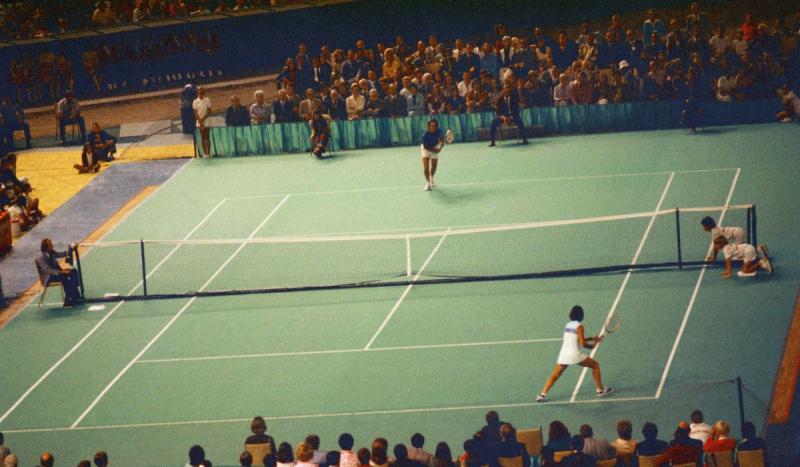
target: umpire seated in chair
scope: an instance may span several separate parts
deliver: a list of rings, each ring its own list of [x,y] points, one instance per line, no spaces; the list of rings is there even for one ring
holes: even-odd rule
[[[106,132],[102,130],[99,124],[96,122],[92,124],[92,131],[89,135],[88,142],[91,146],[95,161],[110,162],[114,160],[114,154],[116,154],[116,142],[114,138]]]
[[[529,144],[526,137],[524,124],[520,115],[519,99],[512,91],[511,87],[505,86],[502,91],[502,95],[498,99],[495,105],[497,117],[491,122],[490,133],[491,142],[489,146],[495,146],[497,131],[501,124],[507,124],[514,123],[517,127],[522,144]]]
[[[65,296],[63,306],[68,307],[74,306],[80,302],[81,298],[78,286],[79,281],[76,269],[62,267],[58,260],[60,258],[68,257],[68,252],[55,252],[52,242],[49,238],[44,238],[41,243],[41,254],[35,261],[41,282],[45,288],[50,284],[55,283],[60,283],[63,288]]]

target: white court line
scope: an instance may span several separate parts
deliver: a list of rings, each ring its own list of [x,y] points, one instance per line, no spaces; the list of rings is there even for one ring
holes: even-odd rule
[[[190,299],[170,320],[121,371],[115,376],[112,380],[73,423],[70,428],[75,428],[87,416],[106,394],[136,362],[141,356],[149,350],[152,346],[196,300],[197,296]],[[247,245],[243,242],[202,286],[198,291],[202,292],[219,274],[242,250]],[[247,238],[252,239],[283,205],[289,199],[290,195],[286,195],[271,211],[267,216],[252,232]]]
[[[707,265],[704,265],[700,272],[689,301],[677,335],[674,342],[661,377],[655,396],[656,399],[660,398],[663,389],[672,363],[686,327],[705,274],[707,270]],[[739,177],[741,169],[737,169],[728,192],[724,206],[725,208],[721,213],[717,224],[722,225],[726,213]],[[711,244],[706,255],[709,256],[713,248],[713,244]]]
[[[118,303],[93,327],[68,351],[58,360],[39,378],[6,410],[0,418],[1,424],[33,391],[87,340],[111,317],[114,312],[124,304],[124,300]],[[178,169],[149,196],[143,202],[136,205],[129,211],[107,232],[101,236],[100,241],[111,233],[120,225],[132,214],[143,205],[147,203],[155,194],[168,184],[181,172],[190,164],[187,162]],[[31,305],[40,294],[36,294],[25,308]]]
[[[345,417],[359,417],[379,415],[398,415],[424,413],[450,412],[495,409],[503,409],[543,407],[558,405],[579,404],[619,403],[656,400],[651,396],[643,396],[639,397],[615,398],[601,398],[571,402],[566,400],[562,401],[507,403],[436,407],[344,412],[274,416],[267,416],[263,418],[269,421],[292,420]],[[4,434],[46,433],[82,430],[86,431],[93,430],[128,429],[163,427],[193,425],[239,423],[249,423],[253,418],[229,418],[231,419],[194,420],[167,422],[157,422],[133,424],[120,424],[70,427],[21,429],[17,430],[4,430]]]
[[[433,344],[370,348],[306,351],[278,353],[266,353],[231,355],[196,357],[170,358],[142,360],[138,360],[136,364],[159,363],[167,363],[224,360],[239,359],[285,357],[321,355],[398,351],[429,349],[438,349],[472,347],[527,344],[536,343],[559,342],[563,339],[559,338],[548,338],[481,342],[442,344]]]
[[[630,278],[634,270],[629,270],[626,274],[616,295],[599,335],[602,336],[605,334],[605,326],[613,315],[621,299]],[[631,262],[631,265],[635,265],[643,249],[657,216],[654,213],[650,220]],[[660,211],[667,194],[674,178],[676,172],[672,172],[665,185],[658,202],[655,211]],[[581,372],[580,376],[571,396],[570,401],[575,402],[588,370],[585,366]],[[597,343],[592,350],[590,354],[590,359],[594,357],[601,343]]]
[[[417,281],[441,246],[451,230],[449,227],[446,232],[442,236],[428,257],[410,283],[405,289],[389,313],[383,321],[378,329],[369,341],[364,348],[364,350],[369,350],[372,345],[382,331],[400,306],[414,285],[413,283]]]
[[[546,182],[580,180],[587,180],[613,178],[669,175],[670,174],[701,173],[731,171],[738,170],[735,168],[713,168],[711,169],[700,169],[676,171],[625,173],[592,175],[586,176],[576,176],[545,178],[511,179],[491,181],[484,181],[464,182],[436,185],[442,188],[465,186],[509,184],[517,183]],[[323,191],[289,193],[293,196],[321,195],[355,193],[398,190],[419,189],[418,185],[408,185],[406,186],[397,186],[351,189]],[[230,200],[237,200],[256,199],[282,196],[282,194],[267,194],[263,195],[254,195],[226,198]]]

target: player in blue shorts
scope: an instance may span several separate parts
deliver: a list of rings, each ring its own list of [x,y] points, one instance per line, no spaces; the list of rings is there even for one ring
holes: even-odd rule
[[[441,129],[439,129],[437,120],[430,120],[428,123],[428,128],[422,137],[421,151],[424,174],[426,181],[424,190],[429,191],[435,186],[434,177],[437,167],[438,155],[444,145],[443,135]]]

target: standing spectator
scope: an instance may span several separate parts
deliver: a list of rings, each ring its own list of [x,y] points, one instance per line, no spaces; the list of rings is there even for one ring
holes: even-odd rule
[[[653,423],[647,422],[643,425],[642,432],[644,437],[643,441],[637,444],[635,453],[639,456],[654,456],[663,454],[669,446],[667,442],[657,439],[658,433],[657,426]]]
[[[791,90],[787,84],[784,84],[779,91],[779,95],[782,101],[783,106],[783,110],[777,114],[779,120],[785,123],[791,122],[794,119],[800,117],[800,100],[796,94]]]
[[[690,9],[686,19],[686,29],[690,31],[694,30],[695,28],[699,29],[700,35],[702,37],[707,37],[708,25],[708,21],[706,13],[701,11],[697,2],[694,2],[690,5]]]
[[[285,65],[283,69],[276,79],[276,83],[279,89],[284,88],[289,84],[294,84],[296,81],[296,69],[294,59],[290,58],[287,58]]]
[[[311,86],[315,91],[319,91],[323,86],[330,83],[332,71],[331,64],[324,62],[322,62],[320,58],[315,56],[312,60],[310,75],[311,81]]]
[[[698,440],[702,443],[705,444],[711,435],[712,429],[709,425],[704,422],[704,415],[702,411],[698,410],[695,410],[690,414],[691,422],[689,426],[690,430],[690,438]]]
[[[247,109],[241,105],[240,98],[234,94],[230,99],[231,105],[226,109],[225,118],[225,122],[226,126],[231,127],[248,126],[250,123],[250,115]]]
[[[637,442],[631,438],[633,429],[631,422],[625,418],[617,423],[617,431],[619,438],[611,443],[613,448],[616,450],[618,456],[631,456],[635,451]]]
[[[65,296],[63,306],[68,307],[75,306],[80,299],[80,294],[78,290],[78,278],[77,271],[73,269],[63,267],[58,263],[58,258],[63,258],[67,256],[67,252],[57,252],[53,247],[52,241],[48,238],[44,238],[41,243],[41,256],[36,258],[36,262],[40,275],[40,279],[43,284],[56,283],[61,283],[64,290]]]
[[[351,84],[351,95],[345,100],[348,118],[350,120],[357,120],[362,118],[364,113],[366,100],[362,93],[361,87],[356,83]]]
[[[271,123],[273,112],[273,106],[271,106],[265,102],[265,95],[263,90],[257,90],[254,94],[255,102],[250,107],[249,112],[249,116],[251,124],[256,125]]]
[[[197,96],[192,105],[196,122],[196,126],[200,134],[202,149],[205,157],[207,158],[211,157],[211,150],[210,127],[205,123],[212,112],[212,105],[210,99],[205,96],[205,90],[202,86],[197,89]]]
[[[2,106],[0,106],[0,126],[3,126],[11,131],[11,145],[13,148],[13,131],[23,130],[26,142],[26,149],[31,149],[30,139],[31,140],[30,128],[29,124],[25,121],[24,111],[21,107],[13,103],[10,97],[7,96],[2,99]]]
[[[308,88],[305,92],[306,98],[300,102],[299,108],[299,112],[300,116],[303,121],[310,121],[312,118],[314,112],[320,111],[322,106],[321,101],[316,98],[314,92],[313,88]]]
[[[99,123],[95,122],[92,125],[92,131],[89,135],[88,139],[88,143],[91,144],[95,160],[98,161],[110,162],[114,160],[114,155],[116,152],[116,142],[113,137],[101,129]]]
[[[197,96],[196,88],[191,84],[186,84],[181,93],[179,104],[180,104],[180,109],[183,134],[194,134],[195,128],[195,120],[192,105]]]
[[[429,466],[432,465],[433,459],[433,455],[430,453],[424,450],[425,437],[420,433],[415,433],[411,438],[411,446],[407,448],[408,459],[419,463],[425,466]]]
[[[583,452],[594,457],[598,460],[603,460],[613,458],[615,455],[615,451],[606,439],[593,438],[593,430],[591,426],[587,424],[580,426],[579,433],[583,440]]]
[[[499,71],[500,65],[497,54],[495,52],[491,44],[484,42],[480,55],[480,66],[482,70],[486,70],[490,72],[494,79],[499,79]]]
[[[339,467],[359,467],[360,463],[358,458],[352,450],[354,443],[353,436],[349,433],[342,433],[338,439],[338,443],[340,451]]]
[[[643,24],[642,32],[642,36],[644,39],[646,45],[652,44],[652,34],[654,33],[658,34],[658,37],[663,37],[666,32],[664,24],[657,16],[656,11],[650,8],[647,12],[647,16]]]
[[[80,132],[82,144],[86,142],[85,121],[80,115],[80,108],[78,100],[74,98],[72,90],[67,90],[64,97],[57,103],[57,114],[59,122],[59,129],[62,146],[66,144],[65,135],[65,129],[66,125],[78,124]]]
[[[94,465],[97,467],[107,467],[108,465],[108,456],[106,452],[104,451],[100,451],[95,454],[94,459]]]

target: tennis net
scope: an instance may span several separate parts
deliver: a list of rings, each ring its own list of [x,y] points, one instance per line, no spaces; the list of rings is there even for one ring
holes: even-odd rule
[[[566,220],[475,227],[383,235],[346,235],[260,238],[234,240],[157,240],[106,242],[81,245],[82,256],[77,261],[84,294],[88,301],[114,300],[121,296],[132,298],[161,298],[343,288],[515,279],[591,274],[647,268],[682,268],[703,265],[711,240],[699,222],[705,217],[723,218],[722,225],[743,228],[750,243],[756,243],[756,216],[753,204],[723,207],[686,208]]]

